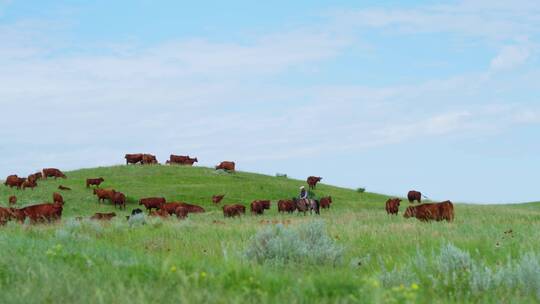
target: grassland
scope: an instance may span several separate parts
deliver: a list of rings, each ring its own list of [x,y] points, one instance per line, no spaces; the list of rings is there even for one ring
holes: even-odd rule
[[[303,181],[239,172],[235,174],[221,174],[207,168],[156,166],[119,166],[79,170],[67,173],[68,179],[43,181],[35,190],[21,191],[0,186],[0,201],[6,206],[9,195],[17,195],[20,205],[48,201],[60,183],[74,189],[70,192],[62,192],[66,201],[62,222],[50,225],[31,225],[11,223],[0,229],[0,303],[312,303],[462,303],[466,302],[499,303],[538,302],[540,298],[540,208],[537,204],[495,206],[456,204],[456,220],[452,223],[427,223],[386,215],[384,209],[385,195],[362,193],[322,184],[317,187],[316,195],[332,195],[334,202],[331,209],[323,211],[321,216],[279,215],[275,205],[262,217],[248,215],[242,218],[224,219],[220,208],[210,202],[212,194],[225,193],[224,203],[248,203],[254,199],[280,199],[295,196]],[[291,263],[287,264],[259,263],[249,259],[245,253],[252,243],[253,236],[281,222],[285,230],[306,226],[315,221],[323,221],[327,235],[344,251],[339,264]],[[202,205],[209,211],[205,214],[191,215],[186,221],[149,219],[146,225],[129,226],[123,215],[136,206],[136,199],[147,196],[164,196],[169,200],[180,200]],[[108,204],[100,204],[84,184],[86,177],[105,177],[104,187],[117,189],[128,195],[128,211],[118,211]],[[89,216],[95,212],[114,211],[121,215],[109,223],[73,220],[77,216]]]

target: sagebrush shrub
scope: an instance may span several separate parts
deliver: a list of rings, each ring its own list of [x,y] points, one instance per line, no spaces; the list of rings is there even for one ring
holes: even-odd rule
[[[343,248],[335,242],[327,233],[323,221],[314,221],[301,226],[297,228],[287,228],[280,224],[268,227],[256,233],[251,239],[245,253],[246,257],[259,263],[285,264],[292,263],[322,265],[336,265],[342,262]]]

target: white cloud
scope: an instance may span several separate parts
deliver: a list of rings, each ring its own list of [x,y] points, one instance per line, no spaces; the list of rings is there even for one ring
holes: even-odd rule
[[[491,69],[496,70],[506,70],[511,69],[517,67],[526,63],[530,55],[529,49],[525,46],[510,45],[512,46],[506,46],[501,49],[499,53],[491,62]]]

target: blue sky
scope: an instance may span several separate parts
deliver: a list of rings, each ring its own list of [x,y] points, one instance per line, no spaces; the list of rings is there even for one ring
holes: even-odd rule
[[[69,169],[121,163],[125,152],[153,152],[164,162],[170,153],[196,155],[203,165],[211,166],[222,160],[235,160],[241,170],[273,174],[278,172],[302,179],[309,175],[320,175],[326,183],[403,196],[410,189],[420,190],[433,199],[486,203],[531,201],[540,198],[536,173],[540,168],[540,66],[539,62],[540,6],[536,1],[276,1],[258,4],[252,1],[200,1],[193,3],[166,1],[0,1],[0,153],[0,175],[31,173],[39,168],[52,166]]]

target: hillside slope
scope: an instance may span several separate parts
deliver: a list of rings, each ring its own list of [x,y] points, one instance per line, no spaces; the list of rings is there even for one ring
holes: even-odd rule
[[[143,197],[160,196],[164,197],[169,201],[182,201],[202,205],[210,211],[221,210],[210,201],[213,194],[222,194],[226,195],[221,205],[228,203],[242,203],[247,205],[255,199],[269,199],[274,201],[297,196],[301,185],[305,185],[305,181],[291,179],[244,172],[228,173],[203,167],[167,166],[148,166],[132,165],[124,166],[103,167],[66,172],[68,179],[50,179],[39,181],[39,186],[33,190],[28,189],[24,191],[0,186],[0,202],[6,206],[10,195],[16,195],[20,205],[51,201],[53,192],[60,192],[66,201],[65,210],[65,216],[86,215],[99,211],[106,212],[114,209],[109,203],[98,204],[97,199],[92,193],[92,188],[86,188],[85,183],[86,178],[104,177],[105,181],[100,188],[112,188],[126,194],[128,198],[128,211],[138,206],[138,199]],[[332,195],[336,208],[372,208],[380,205],[385,201],[386,197],[382,195],[370,193],[358,193],[352,190],[323,184],[319,184],[314,192],[319,196]],[[59,184],[70,187],[73,191],[61,191],[57,189]]]

